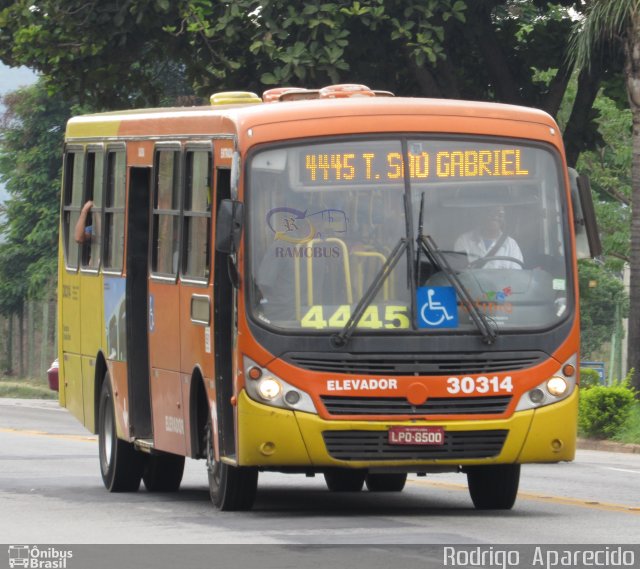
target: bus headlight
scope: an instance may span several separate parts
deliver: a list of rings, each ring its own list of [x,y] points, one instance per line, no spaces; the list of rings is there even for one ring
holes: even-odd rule
[[[576,383],[576,368],[577,356],[575,355],[565,362],[553,376],[523,394],[516,408],[516,411],[521,411],[529,409],[533,409],[552,404],[567,398],[574,390]]]
[[[259,380],[258,379],[257,389],[259,396],[266,401],[272,401],[278,397],[282,393],[282,388],[279,382],[275,378],[267,376]]]
[[[265,368],[259,366],[248,358],[244,356],[244,363],[245,385],[247,393],[251,399],[263,404],[275,407],[318,414],[310,395],[302,390],[289,384]]]
[[[558,397],[564,395],[569,387],[567,381],[563,377],[553,376],[547,383],[547,389],[551,395]]]

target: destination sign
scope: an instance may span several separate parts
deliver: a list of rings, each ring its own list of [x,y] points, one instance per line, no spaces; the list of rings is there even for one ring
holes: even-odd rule
[[[333,153],[309,152],[301,152],[301,182],[305,185],[382,183],[403,182],[407,166],[409,179],[413,181],[437,181],[475,179],[518,178],[530,176],[532,172],[533,150],[530,158],[528,149],[508,147],[497,148],[426,151],[408,154],[408,165],[406,165],[401,152],[347,151]]]

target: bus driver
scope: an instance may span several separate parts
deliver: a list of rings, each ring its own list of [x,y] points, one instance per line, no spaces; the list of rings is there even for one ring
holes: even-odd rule
[[[466,254],[469,264],[479,268],[500,269],[522,269],[523,255],[516,241],[504,232],[505,209],[502,205],[492,207],[483,207],[478,213],[478,226],[474,229],[463,234],[457,239],[454,245],[454,251]],[[489,258],[499,257],[493,260]]]

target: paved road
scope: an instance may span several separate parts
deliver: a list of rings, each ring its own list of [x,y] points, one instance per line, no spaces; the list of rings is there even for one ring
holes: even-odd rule
[[[609,543],[638,544],[640,533],[640,455],[579,450],[576,462],[557,465],[528,465],[523,468],[519,498],[513,511],[505,512],[476,512],[471,505],[464,475],[444,475],[421,478],[411,476],[402,494],[332,494],[327,490],[322,477],[306,478],[301,475],[262,474],[254,511],[241,513],[220,513],[209,502],[204,463],[188,460],[181,492],[171,495],[150,494],[143,490],[135,494],[109,494],[103,488],[98,468],[96,438],[86,433],[81,425],[55,402],[12,400],[0,400],[0,533],[5,543],[73,543],[354,544],[516,544]]]

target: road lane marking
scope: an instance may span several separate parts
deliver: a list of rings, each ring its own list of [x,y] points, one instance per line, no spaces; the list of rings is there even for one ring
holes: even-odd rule
[[[628,513],[640,515],[640,507],[575,498],[525,492],[518,492],[518,499],[547,503],[581,507],[590,509]],[[86,442],[97,442],[97,436],[55,434],[42,431],[10,428],[0,428],[0,433],[7,433],[28,436],[38,436]],[[408,480],[407,484],[458,491],[467,491],[469,487],[465,484],[446,482],[419,480]],[[626,469],[609,468],[609,469],[626,471]],[[636,473],[638,471],[628,471]]]
[[[610,470],[621,472],[637,474],[640,474],[640,470],[627,469],[611,467],[604,467],[605,469]]]
[[[62,434],[50,433],[42,431],[10,428],[0,428],[0,433],[8,433],[26,436],[38,436],[70,440],[89,442],[97,442],[97,436]]]
[[[518,491],[518,499],[547,503],[553,503],[562,505],[582,507],[590,509],[628,513],[640,515],[640,507],[634,506],[575,498],[525,492]],[[467,491],[469,487],[465,484],[418,480],[408,480],[407,483],[424,486],[460,491]]]

